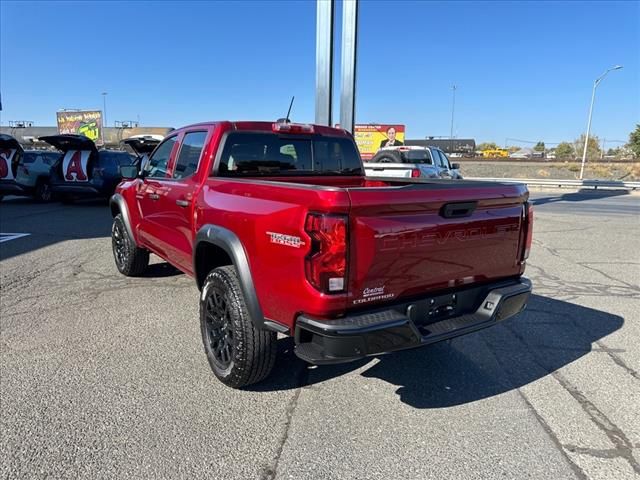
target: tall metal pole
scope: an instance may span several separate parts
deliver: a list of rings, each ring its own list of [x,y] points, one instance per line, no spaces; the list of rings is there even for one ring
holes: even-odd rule
[[[341,127],[352,133],[354,132],[355,116],[356,61],[357,41],[358,5],[358,0],[343,0],[342,48],[341,77],[340,118]]]
[[[589,113],[588,122],[584,144],[583,154],[582,159],[580,174],[580,179],[583,179],[584,170],[590,132],[592,118],[592,114],[595,97],[595,94],[598,83],[598,80],[594,84],[593,89],[592,96]]]
[[[105,145],[105,131],[107,123],[106,102],[106,97],[108,93],[106,92],[102,92],[103,100],[103,124],[101,130],[102,143]]]
[[[315,124],[331,126],[332,120],[333,76],[334,67],[333,50],[334,16],[334,10],[335,0],[317,0],[316,45],[316,86],[315,109]]]
[[[585,141],[584,146],[581,166],[580,175],[579,179],[583,179],[587,151],[591,125],[593,109],[595,97],[596,89],[600,83],[610,71],[622,69],[624,67],[617,65],[612,67],[607,70],[599,77],[595,80],[592,92],[591,104],[590,105],[588,121],[587,129],[584,141]]]
[[[450,139],[450,150],[449,154],[453,152],[453,139],[454,123],[455,101],[455,95],[457,87],[454,83],[452,86],[452,109],[451,118]]]

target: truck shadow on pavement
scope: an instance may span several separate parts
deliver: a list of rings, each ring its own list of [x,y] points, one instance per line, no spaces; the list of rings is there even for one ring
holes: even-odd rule
[[[442,408],[470,403],[517,389],[549,375],[591,352],[598,355],[610,355],[618,365],[622,362],[615,350],[608,348],[599,341],[620,328],[624,322],[622,317],[562,301],[532,294],[527,310],[518,316],[486,330],[434,345],[383,356],[369,368],[370,359],[344,365],[319,367],[308,371],[304,378],[304,386],[318,384],[363,369],[360,373],[364,378],[376,378],[398,387],[396,392],[401,401],[416,408]],[[274,378],[256,386],[257,390],[282,389],[287,383],[277,372],[282,372],[284,365],[274,372]],[[291,355],[285,350],[285,357]]]
[[[551,194],[548,196],[536,198],[532,198],[531,202],[534,206],[538,206],[551,203],[562,202],[578,202],[613,197],[629,195],[631,193],[627,190],[622,189],[608,190],[597,190],[589,188],[587,189],[581,189],[577,191],[566,193]]]

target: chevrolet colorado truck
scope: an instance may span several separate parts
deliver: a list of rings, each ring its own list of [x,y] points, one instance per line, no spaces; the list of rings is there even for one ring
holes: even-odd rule
[[[297,357],[314,364],[342,363],[388,352],[430,344],[485,328],[518,314],[526,306],[532,283],[522,277],[532,241],[532,210],[525,185],[461,180],[367,178],[352,135],[342,129],[285,122],[222,122],[196,124],[173,131],[156,147],[141,173],[136,166],[121,166],[122,180],[110,202],[113,218],[112,247],[117,269],[126,276],[140,275],[148,265],[150,251],[194,278],[200,290],[200,324],[205,353],[215,376],[228,386],[239,388],[267,378],[275,363],[277,333],[294,336]]]

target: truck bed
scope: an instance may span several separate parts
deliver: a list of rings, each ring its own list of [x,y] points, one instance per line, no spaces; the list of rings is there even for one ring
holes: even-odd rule
[[[264,178],[209,179],[202,194],[211,211],[242,212],[242,216],[227,216],[228,227],[234,231],[247,231],[245,243],[253,272],[278,271],[277,277],[256,276],[255,280],[265,317],[283,319],[290,325],[298,312],[331,317],[362,308],[391,303],[430,291],[438,291],[518,276],[525,270],[520,258],[522,239],[523,206],[529,196],[525,185],[463,180],[366,178],[361,176],[281,176]],[[311,240],[305,230],[305,217],[311,211],[348,216],[349,230],[347,293],[319,296],[307,282],[298,282],[304,274],[305,259]],[[304,248],[287,248],[266,242],[266,231],[301,238]],[[275,287],[287,300],[266,293]],[[453,208],[454,217],[444,217],[444,210]]]

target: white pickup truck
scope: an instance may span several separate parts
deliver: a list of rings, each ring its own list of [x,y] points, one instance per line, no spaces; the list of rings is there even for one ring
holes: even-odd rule
[[[447,156],[443,151],[436,147],[404,146],[397,147],[386,147],[379,150],[369,162],[364,162],[365,171],[367,176],[380,177],[434,178],[459,179],[463,178],[459,171],[460,165],[456,163],[451,164]]]

